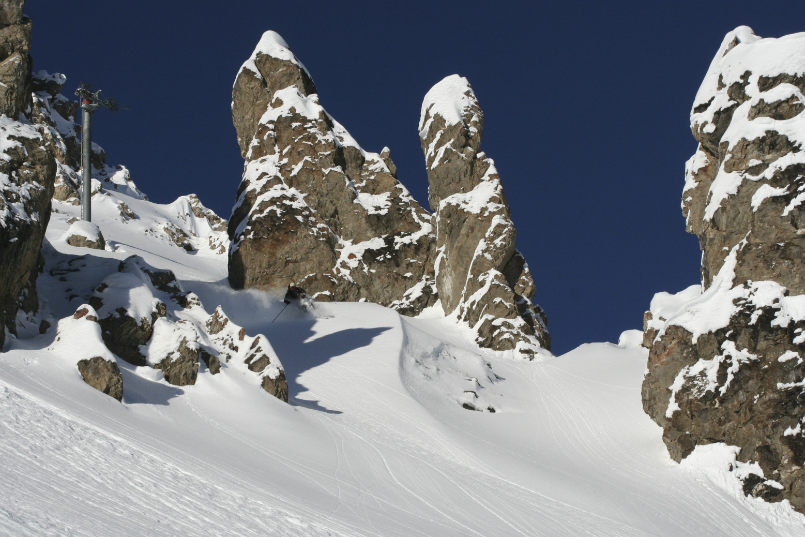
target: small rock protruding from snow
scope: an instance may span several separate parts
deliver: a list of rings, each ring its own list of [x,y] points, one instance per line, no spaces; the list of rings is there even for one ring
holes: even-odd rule
[[[49,348],[66,359],[74,362],[83,380],[92,387],[118,400],[122,400],[123,392],[123,379],[115,357],[105,345],[101,336],[101,328],[98,322],[99,318],[95,309],[86,303],[77,308],[73,314],[59,321],[55,340]]]
[[[82,220],[78,220],[71,225],[66,234],[66,242],[72,246],[103,250],[107,244],[99,228],[95,223]]]

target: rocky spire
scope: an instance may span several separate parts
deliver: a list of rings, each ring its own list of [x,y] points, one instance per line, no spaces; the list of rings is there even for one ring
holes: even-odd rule
[[[265,32],[250,58],[241,67],[233,87],[233,120],[246,166],[229,226],[230,239],[229,281],[234,287],[283,288],[293,281],[318,300],[354,300],[365,299],[413,314],[434,302],[430,257],[434,246],[429,215],[396,179],[396,169],[386,148],[380,154],[364,151],[347,131],[323,109],[310,75],[276,32]]]
[[[527,264],[515,245],[516,232],[498,173],[492,159],[480,151],[483,128],[483,114],[474,92],[466,79],[452,74],[436,84],[426,95],[423,101],[419,132],[426,163],[429,182],[429,202],[434,213],[437,256],[435,262],[436,283],[443,310],[474,328],[479,345],[496,349],[516,349],[532,356],[541,347],[550,348],[543,311],[531,302],[536,287]]]
[[[268,31],[239,71],[233,88],[233,118],[245,166],[229,229],[230,240],[229,281],[236,288],[282,289],[292,282],[305,288],[316,300],[366,300],[392,307],[405,314],[417,314],[440,298],[442,307],[475,330],[479,345],[497,350],[515,350],[530,358],[550,344],[542,311],[531,302],[535,286],[525,260],[515,248],[515,232],[494,163],[480,152],[482,112],[466,80],[455,75],[438,84],[426,95],[420,129],[430,182],[430,201],[434,216],[421,207],[398,180],[387,147],[379,153],[366,152],[322,107],[312,77],[278,34]]]
[[[687,164],[682,204],[688,231],[698,236],[702,251],[702,288],[691,288],[675,296],[657,295],[647,316],[645,344],[650,348],[647,373],[643,385],[643,404],[647,413],[664,428],[663,438],[673,459],[681,460],[698,445],[719,442],[739,447],[738,461],[758,465],[744,476],[744,492],[774,501],[787,498],[797,510],[805,511],[805,278],[805,41],[805,33],[763,40],[744,25],[727,34],[713,60],[694,101],[691,113],[691,129],[700,146]]]

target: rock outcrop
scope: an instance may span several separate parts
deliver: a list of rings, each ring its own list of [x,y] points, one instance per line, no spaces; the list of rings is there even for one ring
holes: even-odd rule
[[[35,312],[38,304],[35,288],[35,280],[41,264],[40,249],[50,215],[50,200],[53,193],[56,164],[49,149],[43,129],[31,123],[31,60],[29,55],[31,34],[31,21],[22,15],[23,0],[13,0],[3,3],[0,13],[0,112],[0,205],[0,347],[4,344],[6,329],[15,334],[17,311]]]
[[[72,315],[59,320],[55,338],[49,349],[57,352],[60,358],[74,364],[85,383],[97,390],[118,400],[122,400],[124,387],[123,378],[113,353],[106,347],[101,337],[101,328],[98,322],[98,315],[94,308],[87,304],[81,304]]]
[[[95,356],[89,359],[83,359],[78,362],[77,366],[82,377],[85,382],[94,388],[120,401],[123,395],[123,384],[122,375],[116,362],[105,359],[99,356]]]
[[[429,202],[434,214],[437,255],[435,261],[436,284],[442,307],[447,314],[455,312],[458,319],[472,327],[477,334],[477,342],[482,346],[497,349],[516,349],[522,353],[534,355],[540,347],[550,348],[544,313],[532,303],[535,285],[527,264],[515,247],[516,231],[494,162],[481,151],[483,113],[474,92],[466,79],[457,75],[451,75],[439,82],[428,92],[423,101],[419,129],[420,138],[425,157],[429,182]]]
[[[673,459],[679,461],[699,445],[720,442],[739,447],[737,459],[758,468],[744,479],[744,492],[773,501],[788,499],[797,511],[805,512],[805,275],[805,112],[805,34],[796,34],[777,39],[761,39],[745,26],[728,33],[714,59],[692,106],[691,127],[700,147],[687,164],[682,206],[688,230],[698,236],[702,250],[702,288],[690,288],[676,296],[658,294],[646,319],[645,345],[650,348],[647,373],[642,387],[644,409],[664,429],[663,438]]]
[[[305,288],[317,300],[355,301],[361,298],[407,311],[419,311],[434,302],[432,266],[433,240],[430,216],[395,178],[396,169],[386,150],[379,154],[364,151],[339,123],[324,110],[310,75],[277,33],[267,31],[238,73],[233,90],[232,113],[242,154],[246,161],[237,200],[229,225],[230,239],[229,282],[236,288],[284,289],[291,281]]]
[[[67,233],[66,242],[72,246],[103,250],[106,244],[102,233],[95,223],[79,220],[72,224]]]
[[[498,350],[514,349],[530,357],[549,344],[543,312],[531,302],[535,287],[526,262],[514,247],[515,232],[493,162],[480,153],[481,111],[472,95],[473,135],[467,134],[461,110],[456,121],[432,107],[421,131],[428,161],[433,215],[423,209],[396,178],[396,168],[386,147],[379,154],[367,152],[323,108],[311,76],[277,33],[266,32],[238,74],[233,88],[232,115],[245,167],[229,228],[230,239],[229,280],[234,288],[284,289],[291,282],[304,287],[315,300],[368,300],[414,316],[440,299],[444,310],[476,330],[478,344]],[[439,238],[434,231],[434,223],[441,225]],[[435,155],[451,154],[436,162]]]
[[[220,307],[210,315],[195,294],[184,290],[171,271],[153,267],[137,256],[131,256],[119,264],[117,271],[106,276],[96,289],[90,303],[97,321],[102,329],[101,336],[106,347],[123,360],[138,366],[149,366],[162,371],[163,377],[170,384],[182,386],[195,384],[203,364],[212,375],[219,373],[222,365],[235,359],[256,376],[262,389],[285,401],[289,398],[283,367],[264,335],[248,336],[243,328],[230,321]]]

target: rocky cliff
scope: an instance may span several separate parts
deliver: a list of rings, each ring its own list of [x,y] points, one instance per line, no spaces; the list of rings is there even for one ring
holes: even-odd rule
[[[534,355],[540,347],[550,348],[544,313],[532,303],[535,285],[527,264],[515,245],[516,232],[498,173],[492,160],[481,151],[481,139],[483,131],[483,112],[467,79],[453,74],[434,86],[423,99],[419,131],[429,179],[429,202],[434,214],[437,254],[435,261],[436,285],[443,309],[475,329],[480,346],[498,349],[516,349],[522,353]]]
[[[744,492],[774,501],[787,498],[797,510],[805,512],[805,259],[805,147],[805,33],[763,40],[746,27],[740,27],[726,35],[693,102],[690,125],[699,147],[687,164],[682,206],[688,231],[698,236],[702,251],[702,283],[675,296],[657,295],[647,316],[644,344],[650,348],[648,367],[642,390],[645,411],[664,429],[663,438],[672,457],[678,461],[690,454],[697,445],[720,442],[739,447],[737,459],[753,469],[744,473]]]
[[[539,348],[549,346],[544,316],[531,302],[535,287],[524,258],[514,248],[515,231],[493,162],[480,153],[481,111],[472,95],[475,134],[466,139],[462,110],[457,123],[440,109],[424,105],[420,130],[428,161],[432,215],[422,207],[396,178],[396,168],[386,147],[379,153],[366,152],[322,106],[312,77],[278,34],[268,31],[238,73],[233,88],[232,113],[241,152],[246,164],[229,227],[230,240],[229,281],[234,288],[281,289],[293,282],[305,288],[315,299],[345,301],[368,300],[414,316],[440,299],[443,309],[474,329],[480,345],[499,350],[515,349],[532,358]],[[428,94],[442,94],[440,88],[461,77],[449,77]],[[465,99],[460,92],[446,97]],[[433,154],[447,155],[436,163]]]
[[[232,240],[230,250],[229,279],[234,288],[280,289],[295,281],[318,300],[356,301],[362,298],[405,311],[418,311],[434,302],[432,266],[433,236],[429,215],[395,178],[396,169],[386,149],[381,154],[364,151],[346,130],[323,109],[311,77],[278,34],[266,31],[252,55],[238,73],[233,90],[232,112],[241,151],[246,161],[237,201],[228,229]]]
[[[6,331],[16,332],[16,318],[19,308],[32,313],[37,307],[35,281],[41,262],[40,249],[50,215],[50,202],[54,186],[55,162],[47,141],[47,132],[42,126],[32,123],[31,89],[32,85],[30,49],[31,43],[31,21],[23,15],[24,0],[4,1],[0,7],[0,70],[0,163],[0,349],[5,342]]]

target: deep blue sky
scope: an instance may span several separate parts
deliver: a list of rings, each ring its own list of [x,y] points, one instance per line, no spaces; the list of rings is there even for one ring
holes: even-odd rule
[[[557,354],[587,341],[616,341],[621,330],[638,327],[654,291],[676,291],[698,281],[699,250],[695,237],[686,234],[679,207],[684,163],[695,149],[688,122],[690,106],[700,82],[725,33],[741,23],[753,27],[758,35],[772,37],[805,30],[804,1],[552,2],[385,2],[159,1],[77,3],[29,0],[26,11],[34,20],[33,68],[66,73],[69,95],[81,79],[89,81],[129,107],[125,112],[95,114],[94,140],[106,148],[110,162],[127,164],[136,183],[155,201],[167,202],[192,191],[223,217],[229,216],[242,169],[230,113],[231,86],[239,66],[250,54],[264,29],[277,30],[309,69],[319,89],[322,104],[369,151],[389,146],[401,181],[426,205],[427,181],[417,131],[422,96],[442,77],[456,72],[469,78],[485,112],[484,150],[497,162],[518,231],[518,244],[532,268],[538,288],[535,300],[545,308]]]

